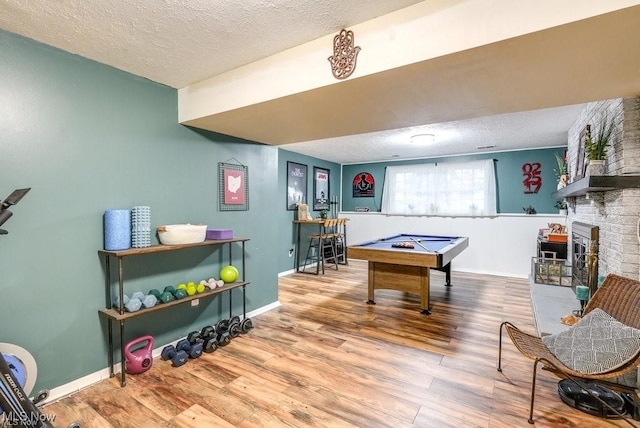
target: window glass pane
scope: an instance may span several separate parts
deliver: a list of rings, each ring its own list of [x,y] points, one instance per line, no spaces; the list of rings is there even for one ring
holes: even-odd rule
[[[391,214],[399,214],[479,216],[496,215],[495,180],[494,166],[492,160],[459,163],[425,164],[387,167],[382,202],[382,211]]]

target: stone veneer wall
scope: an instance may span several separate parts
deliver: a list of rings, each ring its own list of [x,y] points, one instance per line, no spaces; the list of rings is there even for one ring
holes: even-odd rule
[[[594,192],[575,198],[575,205],[571,209],[571,199],[567,223],[569,227],[574,220],[598,226],[600,239],[599,276],[614,273],[636,279],[640,279],[640,247],[637,227],[640,216],[640,189],[625,189],[605,192]],[[640,98],[626,98],[589,103],[571,128],[568,135],[568,154],[571,177],[576,165],[580,132],[589,124],[593,135],[597,131],[605,117],[614,118],[616,125],[613,138],[613,143],[607,150],[606,175],[640,175]]]
[[[624,189],[604,192],[595,192],[575,198],[575,205],[569,209],[567,224],[571,233],[571,222],[578,221],[598,226],[600,239],[599,254],[599,276],[605,276],[609,273],[614,273],[640,280],[640,247],[638,233],[638,223],[640,219],[640,189]],[[579,138],[581,132],[587,124],[591,125],[591,133],[596,132],[605,117],[614,117],[616,125],[612,144],[607,150],[606,175],[640,175],[640,98],[627,98],[589,103],[571,128],[568,135],[568,151],[570,175],[576,166]],[[627,386],[640,388],[640,369],[612,381]],[[571,260],[571,248],[569,244],[568,253]]]

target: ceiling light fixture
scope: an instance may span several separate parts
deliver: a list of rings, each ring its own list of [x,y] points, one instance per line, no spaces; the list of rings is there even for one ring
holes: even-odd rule
[[[432,144],[435,140],[435,135],[433,134],[418,134],[410,137],[410,140],[412,144],[416,144],[423,145]]]

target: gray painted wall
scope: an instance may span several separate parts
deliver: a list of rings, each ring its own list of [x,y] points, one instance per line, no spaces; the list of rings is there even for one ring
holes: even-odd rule
[[[496,171],[498,207],[498,213],[523,213],[523,207],[533,206],[538,213],[557,213],[555,206],[556,200],[551,198],[551,193],[555,191],[557,186],[557,179],[554,171],[555,165],[555,158],[554,153],[564,155],[565,148],[547,149],[528,150],[486,154],[469,156],[461,156],[378,163],[344,165],[342,171],[343,211],[355,211],[357,207],[369,208],[370,211],[380,211],[380,207],[386,166],[421,163],[448,162],[463,162],[467,160],[471,160],[492,158],[496,159]],[[522,170],[523,164],[541,163],[542,186],[537,193],[525,194],[523,182],[524,177]],[[354,179],[360,172],[369,172],[375,178],[375,197],[353,197],[352,184]]]
[[[105,304],[104,262],[97,254],[103,246],[103,211],[146,204],[152,208],[152,229],[159,225],[188,222],[233,229],[236,235],[251,238],[247,245],[247,311],[277,301],[278,256],[272,248],[279,239],[281,212],[272,208],[275,200],[285,202],[278,185],[278,149],[183,127],[177,123],[177,91],[0,30],[0,199],[16,188],[31,187],[31,192],[13,209],[14,215],[3,227],[10,233],[0,237],[0,296],[0,341],[19,345],[33,353],[39,368],[36,389],[52,388],[97,371],[107,366],[106,324],[98,312]],[[227,250],[204,248],[125,259],[125,289],[127,293],[216,276],[227,255]],[[184,336],[191,330],[229,315],[227,295],[202,301],[198,307],[181,306],[127,322],[127,340],[143,334],[154,334],[158,346]],[[218,212],[217,163],[237,160],[249,167],[249,211]],[[234,292],[234,313],[241,313],[241,291]],[[239,260],[240,254],[236,245],[233,260]]]
[[[297,242],[297,235],[296,226],[292,221],[296,219],[297,211],[286,210],[287,180],[287,161],[307,165],[307,193],[310,212],[313,217],[318,217],[321,212],[313,210],[313,167],[325,168],[330,170],[329,183],[330,196],[340,195],[340,165],[338,164],[280,149],[278,164],[279,174],[278,178],[280,191],[275,201],[276,207],[281,207],[282,214],[279,219],[279,224],[282,238],[277,241],[278,272],[286,272],[294,269],[294,258],[288,256],[290,248],[296,250]],[[300,249],[303,255],[306,254],[308,242],[306,238],[309,232],[318,233],[316,226],[301,226],[301,240]]]

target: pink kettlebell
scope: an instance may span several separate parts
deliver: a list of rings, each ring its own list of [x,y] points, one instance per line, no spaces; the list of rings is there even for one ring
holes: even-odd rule
[[[125,371],[130,374],[139,374],[145,372],[151,367],[153,360],[152,355],[152,351],[154,344],[154,340],[152,336],[148,335],[146,336],[142,336],[127,343],[124,350],[125,358]],[[139,347],[140,344],[144,344],[146,341],[146,345]],[[137,348],[133,350],[133,352],[131,348]]]

